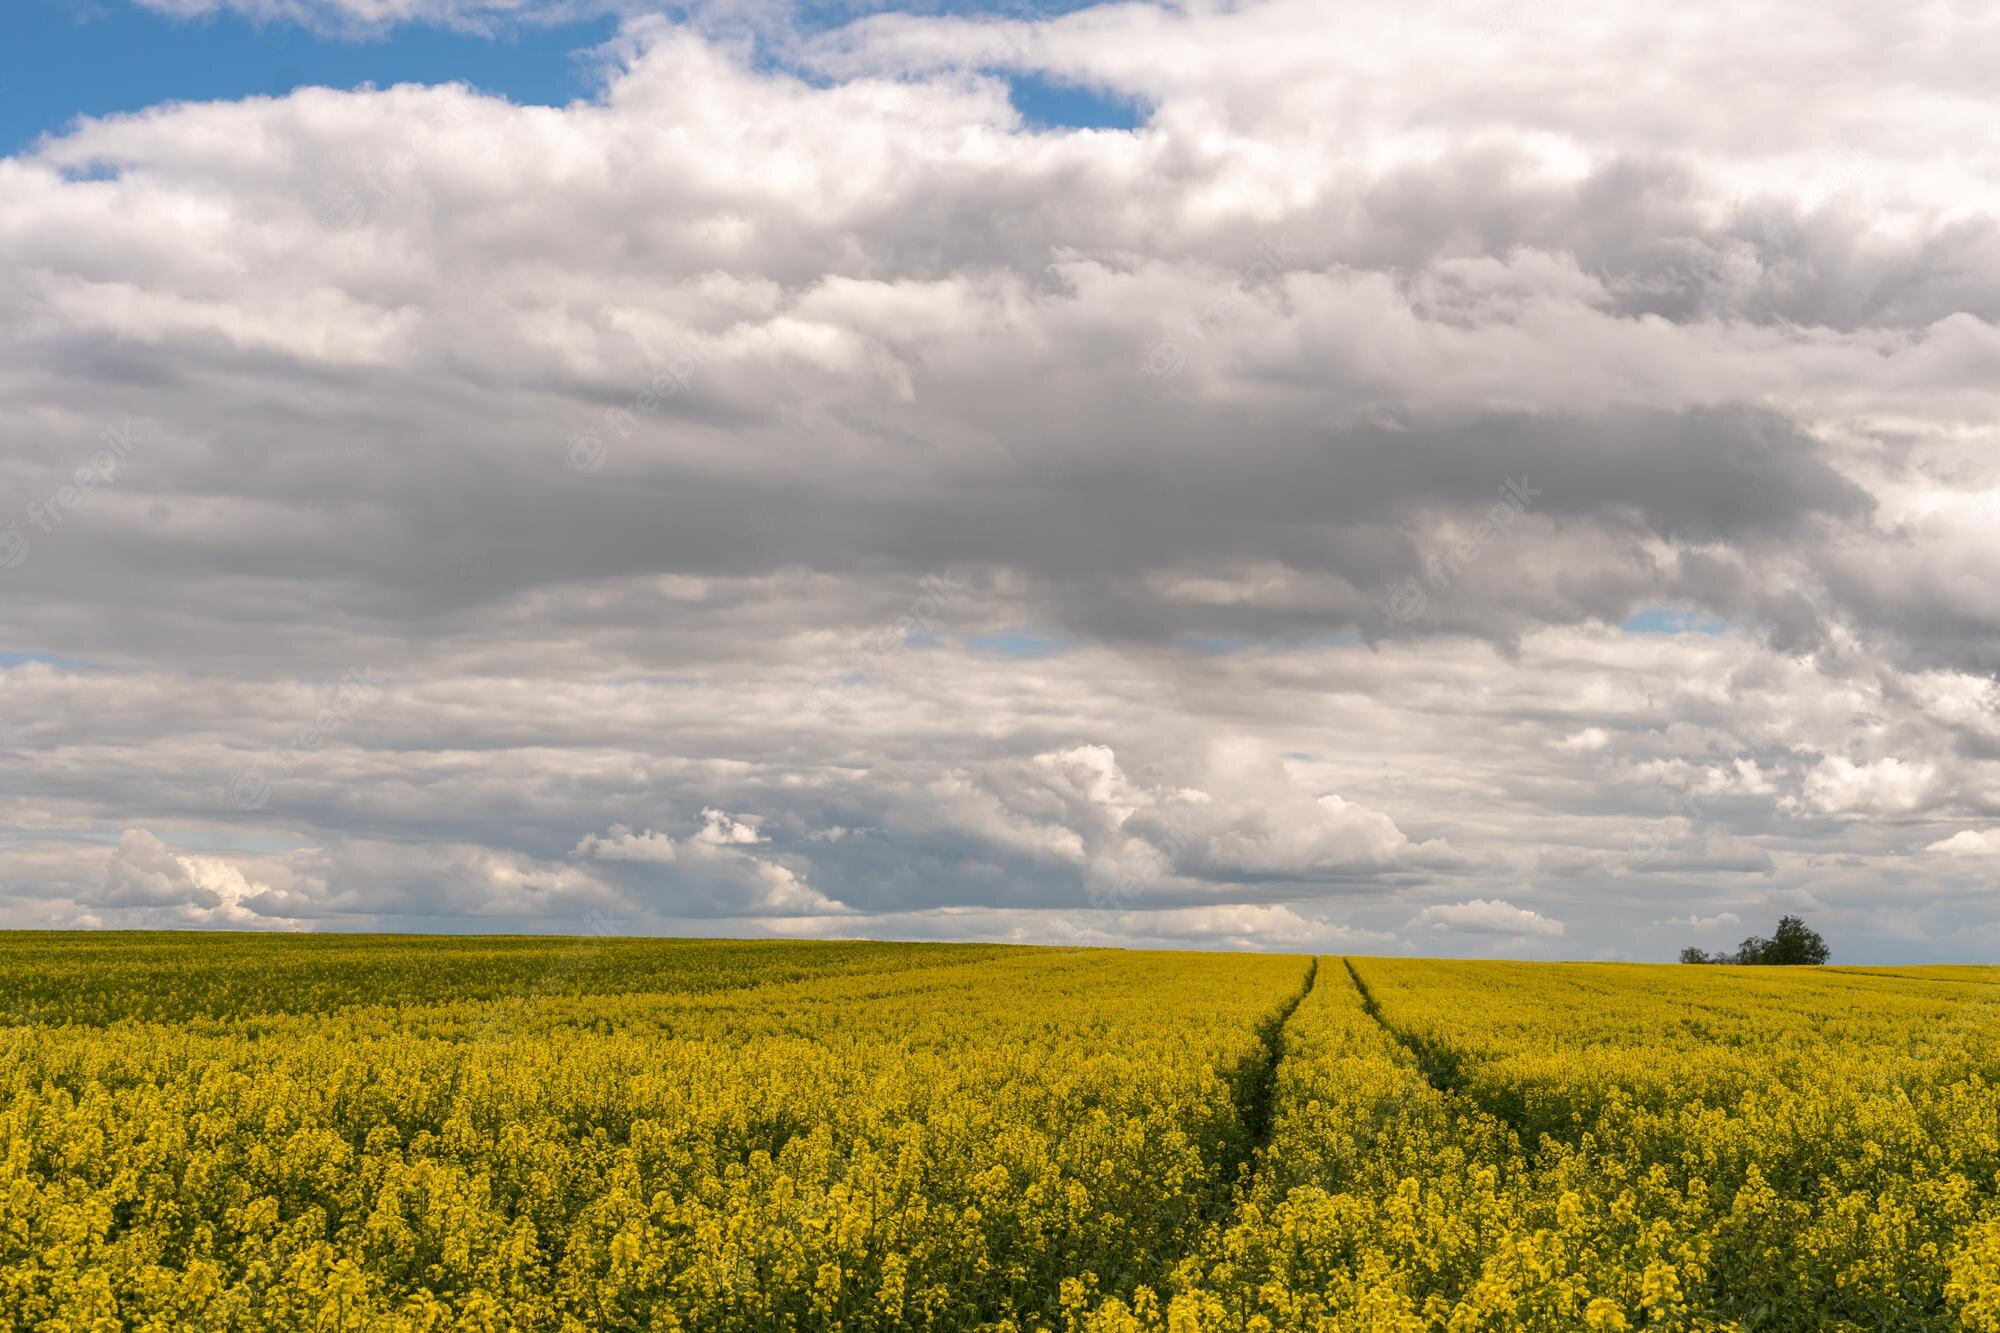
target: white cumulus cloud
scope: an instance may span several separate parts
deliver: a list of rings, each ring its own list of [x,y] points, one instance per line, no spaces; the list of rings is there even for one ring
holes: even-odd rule
[[[1475,899],[1454,904],[1426,906],[1408,922],[1409,927],[1418,929],[1502,935],[1563,936],[1565,928],[1562,922],[1498,899]]]

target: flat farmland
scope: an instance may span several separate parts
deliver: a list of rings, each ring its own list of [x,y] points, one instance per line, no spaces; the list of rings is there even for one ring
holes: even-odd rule
[[[0,1301],[9,1327],[28,1329],[1776,1329],[2000,1329],[2000,970],[1977,968],[1706,968],[846,943],[98,934],[13,934],[1,939]]]

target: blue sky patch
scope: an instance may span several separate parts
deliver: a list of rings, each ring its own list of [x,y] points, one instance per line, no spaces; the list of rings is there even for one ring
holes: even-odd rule
[[[1620,627],[1627,632],[1661,634],[1698,633],[1712,635],[1721,634],[1731,627],[1728,621],[1702,612],[1681,610],[1670,608],[1649,608],[1632,615]]]
[[[0,6],[0,156],[26,152],[41,136],[65,133],[79,117],[135,112],[166,102],[232,100],[258,95],[281,96],[303,87],[354,88],[459,82],[523,105],[562,106],[597,93],[600,75],[590,53],[618,31],[614,17],[566,23],[500,25],[491,37],[423,24],[405,24],[375,35],[354,37],[322,34],[289,22],[260,23],[226,13],[191,19],[173,18],[126,1],[8,0]],[[1017,109],[1033,128],[1136,129],[1145,122],[1146,108],[1128,99],[1032,74],[1006,73]],[[946,6],[951,11],[978,12],[979,6]]]
[[[1027,626],[987,634],[969,636],[964,641],[966,647],[972,651],[1022,659],[1034,659],[1058,655],[1072,647],[1067,642],[1045,636]]]
[[[271,855],[290,853],[319,845],[319,840],[284,834],[268,834],[231,830],[188,830],[159,832],[155,834],[162,841],[180,850],[202,853],[223,853],[232,852]]]
[[[1038,74],[1009,74],[1013,104],[1031,126],[1042,128],[1075,128],[1133,130],[1145,124],[1145,111],[1139,104],[1092,89],[1055,82]]]
[[[90,670],[92,664],[50,653],[33,651],[0,650],[0,670],[27,663],[43,663],[69,670]]]
[[[1308,649],[1355,646],[1364,643],[1361,635],[1354,629],[1345,629],[1300,641],[1263,639],[1192,632],[1177,635],[1172,642],[1182,650],[1204,656],[1229,655],[1262,646],[1276,648],[1295,642],[1298,647]]]
[[[1248,638],[1230,637],[1201,633],[1184,633],[1175,637],[1174,643],[1185,651],[1201,655],[1212,656],[1227,655],[1249,649],[1255,641]]]
[[[237,853],[260,855],[279,855],[317,846],[324,840],[287,834],[229,830],[148,830],[162,842],[180,851],[202,854]],[[37,832],[33,836],[51,841],[111,845],[117,843],[128,828],[107,826],[91,828]]]
[[[614,35],[614,20],[503,29],[493,38],[425,26],[405,26],[375,40],[324,37],[292,24],[256,24],[229,14],[191,20],[163,16],[120,0],[76,7],[59,0],[8,0],[0,6],[0,154],[19,154],[43,135],[64,132],[77,117],[137,111],[167,101],[231,100],[256,95],[281,96],[298,88],[462,82],[517,103],[560,106],[595,93],[599,76],[586,52]]]

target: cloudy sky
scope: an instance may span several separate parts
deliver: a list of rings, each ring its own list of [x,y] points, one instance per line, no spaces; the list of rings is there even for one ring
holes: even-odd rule
[[[782,0],[14,0],[0,38],[0,924],[975,938],[1474,955],[1666,959],[1804,914],[1848,961],[2000,959],[2000,116],[2000,9],[1969,2],[1150,4],[891,10]]]

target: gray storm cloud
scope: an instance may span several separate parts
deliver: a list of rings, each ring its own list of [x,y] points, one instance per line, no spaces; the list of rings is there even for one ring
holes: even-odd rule
[[[1810,899],[1838,932],[1916,957],[1990,949],[2000,924],[1971,905],[2000,816],[2000,464],[2000,171],[1987,91],[2000,19],[1939,11],[1905,32],[1877,6],[1632,6],[1589,28],[1482,5],[1324,7],[1269,2],[1223,10],[1112,6],[1035,19],[877,14],[824,33],[761,12],[755,49],[715,36],[729,11],[627,17],[591,101],[527,108],[450,85],[180,105],[80,125],[0,164],[0,712],[9,730],[0,909],[8,923],[569,929],[611,910],[635,928],[1670,955],[1682,935]],[[244,13],[332,27],[537,22],[583,10],[533,4],[242,3]],[[1141,107],[1137,130],[1037,129],[1008,100],[1024,73]]]

